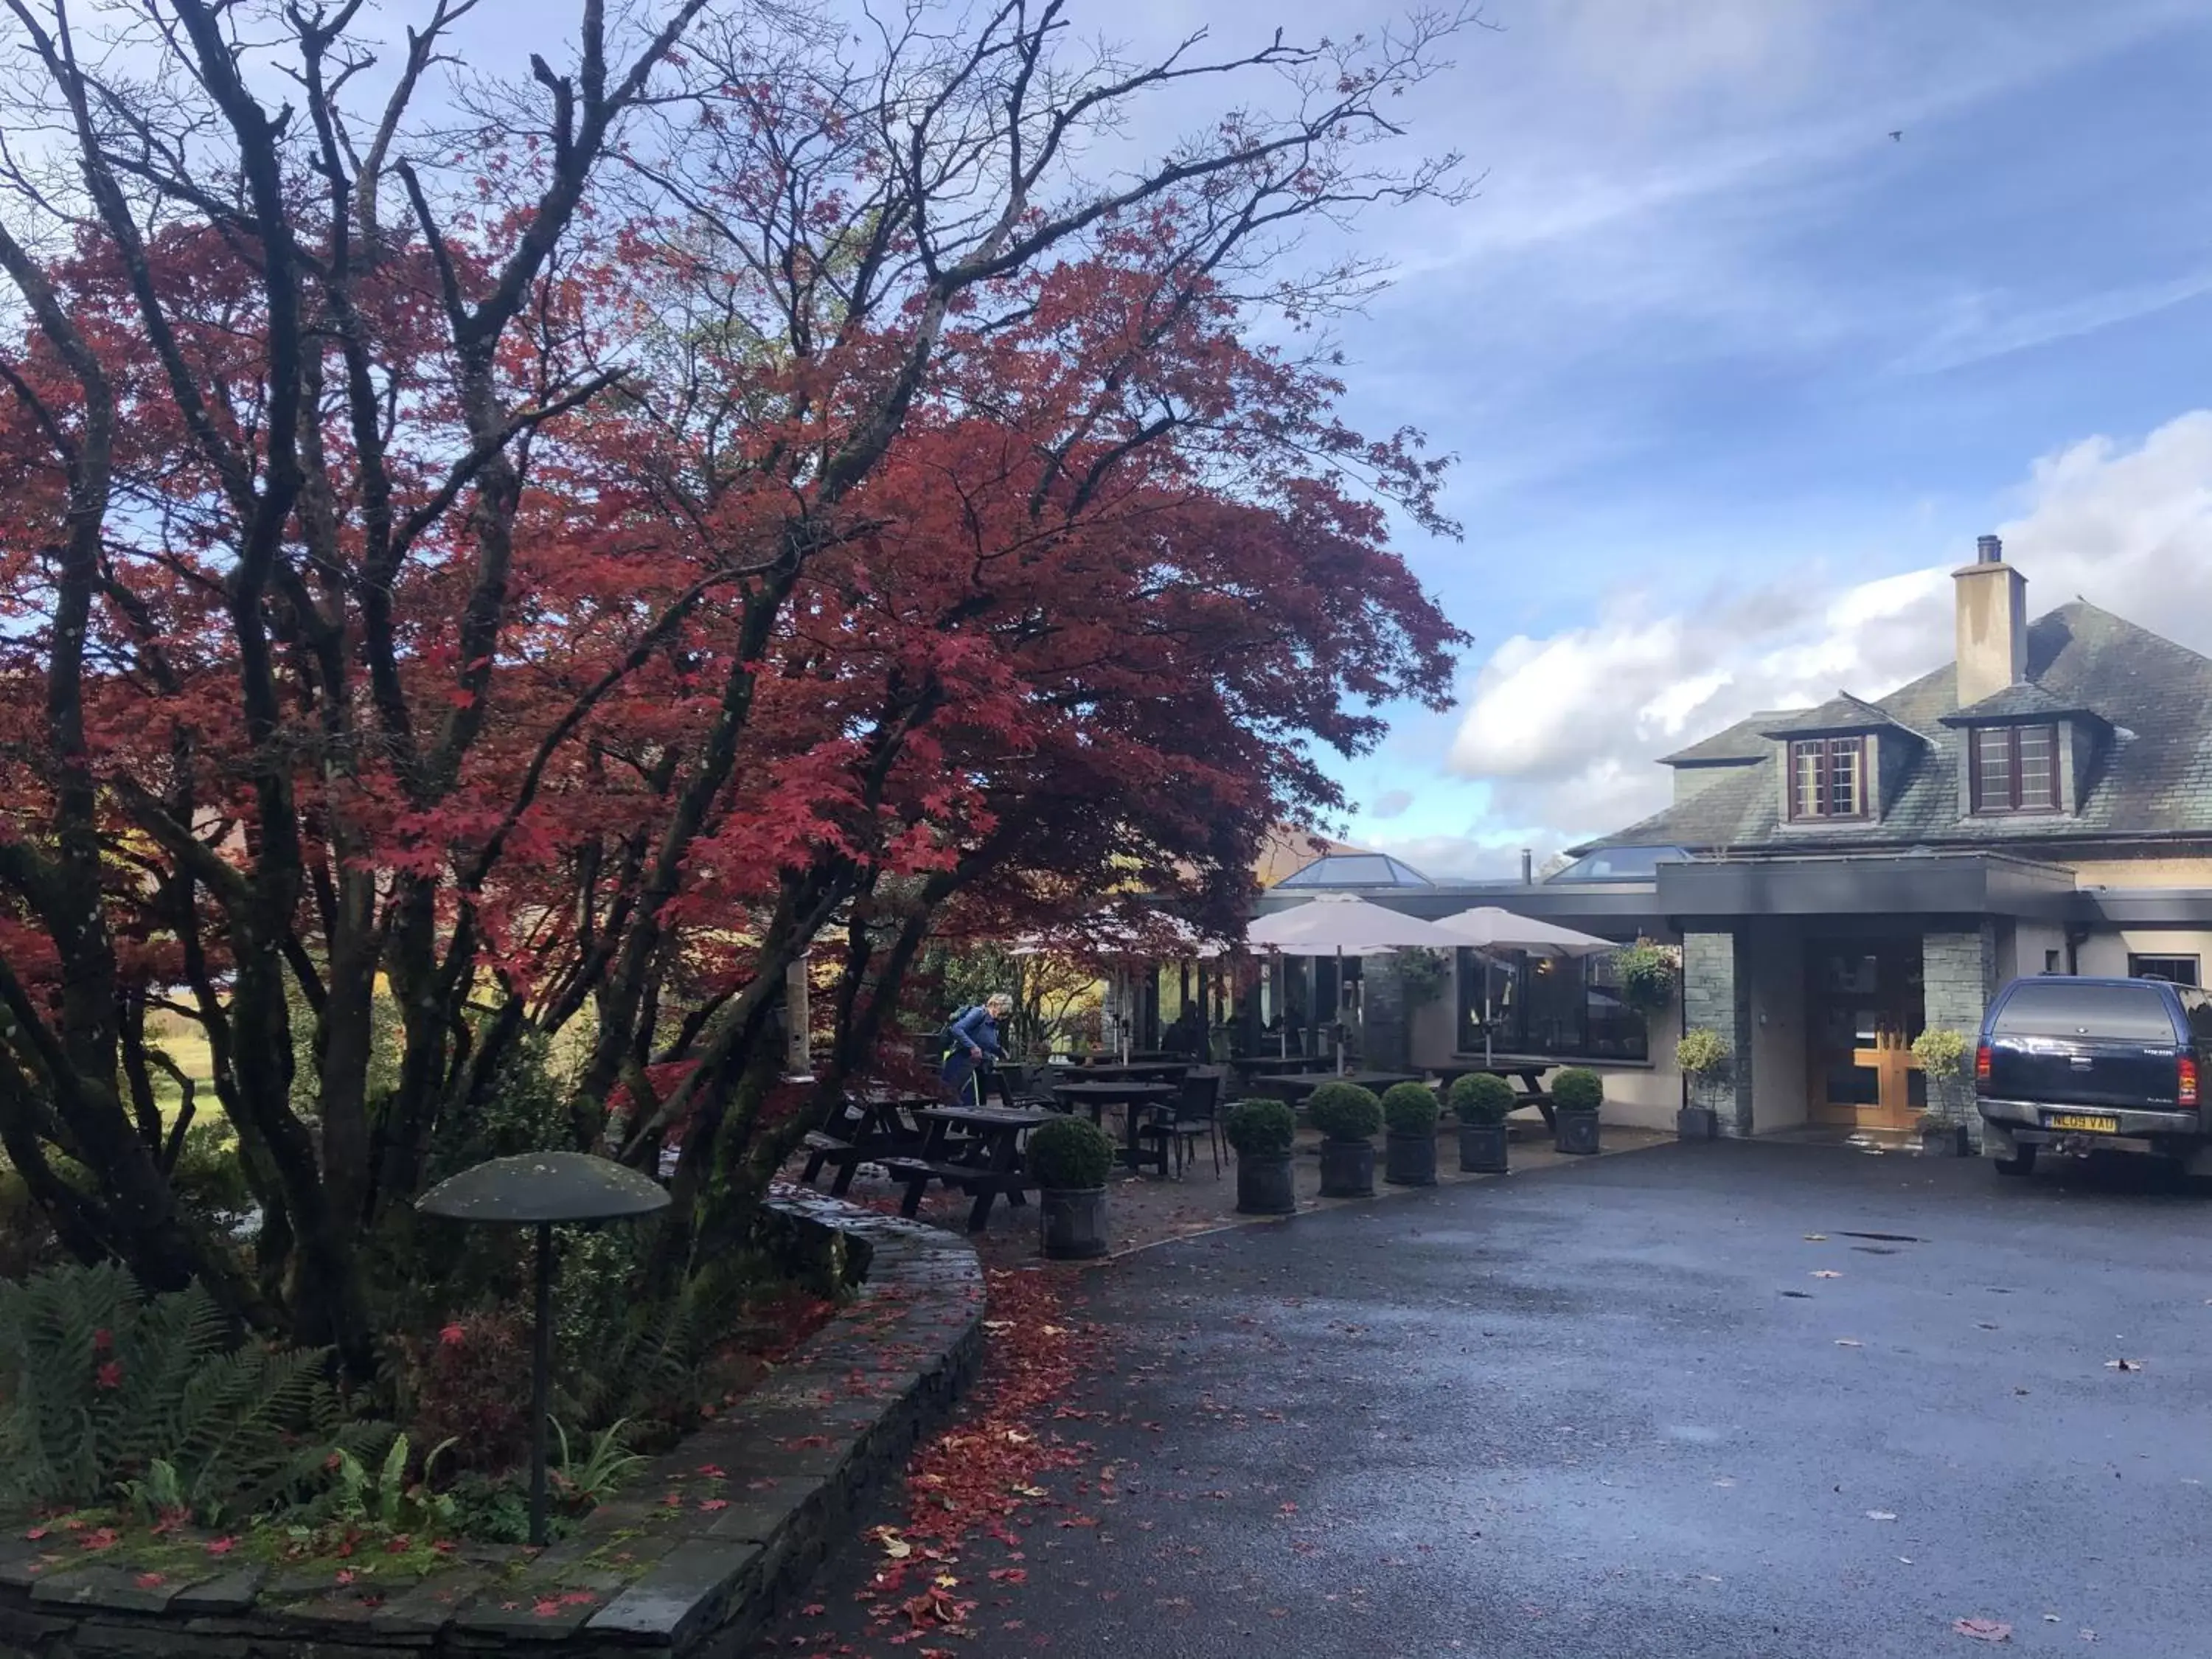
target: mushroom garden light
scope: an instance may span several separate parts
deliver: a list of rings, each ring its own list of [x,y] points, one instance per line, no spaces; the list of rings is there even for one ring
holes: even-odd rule
[[[547,1544],[548,1429],[550,1403],[553,1229],[556,1224],[635,1218],[668,1207],[670,1196],[655,1181],[610,1160],[584,1153],[547,1152],[493,1159],[461,1172],[434,1187],[418,1200],[417,1208],[426,1215],[474,1224],[536,1226],[537,1238],[532,1393],[530,1542],[535,1547]]]

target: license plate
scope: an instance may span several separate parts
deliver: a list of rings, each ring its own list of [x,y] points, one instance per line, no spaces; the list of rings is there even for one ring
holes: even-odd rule
[[[2119,1128],[2117,1118],[2110,1115],[2094,1114],[2053,1113],[2047,1116],[2046,1127],[2053,1129],[2104,1133],[2116,1133]]]

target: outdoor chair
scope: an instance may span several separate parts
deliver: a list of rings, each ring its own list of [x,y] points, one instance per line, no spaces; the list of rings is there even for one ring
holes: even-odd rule
[[[1156,1109],[1155,1115],[1139,1129],[1140,1139],[1159,1142],[1158,1158],[1164,1176],[1170,1148],[1174,1149],[1176,1176],[1179,1179],[1195,1156],[1196,1143],[1203,1136],[1210,1144],[1217,1180],[1222,1170],[1221,1095],[1224,1079],[1223,1068],[1217,1066],[1194,1067],[1184,1077],[1176,1099]]]

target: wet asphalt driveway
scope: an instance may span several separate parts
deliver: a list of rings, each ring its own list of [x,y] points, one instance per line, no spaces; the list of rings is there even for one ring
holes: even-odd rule
[[[1986,1650],[1956,1620],[2009,1626],[2008,1651],[2154,1656],[2212,1654],[2212,1198],[2118,1176],[2002,1181],[1983,1164],[1870,1157],[1838,1149],[1729,1144],[1656,1150],[1184,1242],[1129,1257],[1091,1275],[1091,1315],[1119,1330],[1115,1372],[1086,1382],[1074,1404],[1097,1415],[1054,1425],[1096,1443],[1085,1472],[1047,1481],[1070,1507],[1043,1506],[1025,1536],[1023,1584],[988,1582],[1005,1548],[983,1543],[960,1565],[963,1594],[981,1595],[971,1638],[914,1642],[963,1655],[1477,1656],[1501,1659],[1928,1656]],[[826,1565],[811,1593],[827,1615],[787,1620],[766,1652],[891,1652],[862,1638],[851,1595],[882,1558],[858,1541]]]

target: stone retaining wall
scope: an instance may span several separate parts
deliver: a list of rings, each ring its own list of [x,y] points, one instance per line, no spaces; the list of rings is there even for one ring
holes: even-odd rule
[[[0,1656],[12,1659],[394,1659],[394,1656],[495,1654],[733,1656],[744,1652],[781,1596],[804,1583],[881,1477],[896,1469],[971,1377],[981,1356],[985,1284],[973,1249],[942,1231],[795,1188],[780,1188],[771,1201],[782,1226],[814,1246],[823,1273],[845,1280],[857,1259],[867,1272],[853,1300],[726,1418],[690,1437],[632,1485],[633,1496],[599,1507],[574,1537],[544,1552],[461,1551],[447,1569],[419,1577],[381,1577],[370,1559],[356,1571],[292,1573],[210,1562],[199,1576],[135,1571],[131,1563],[14,1537],[0,1544]]]

